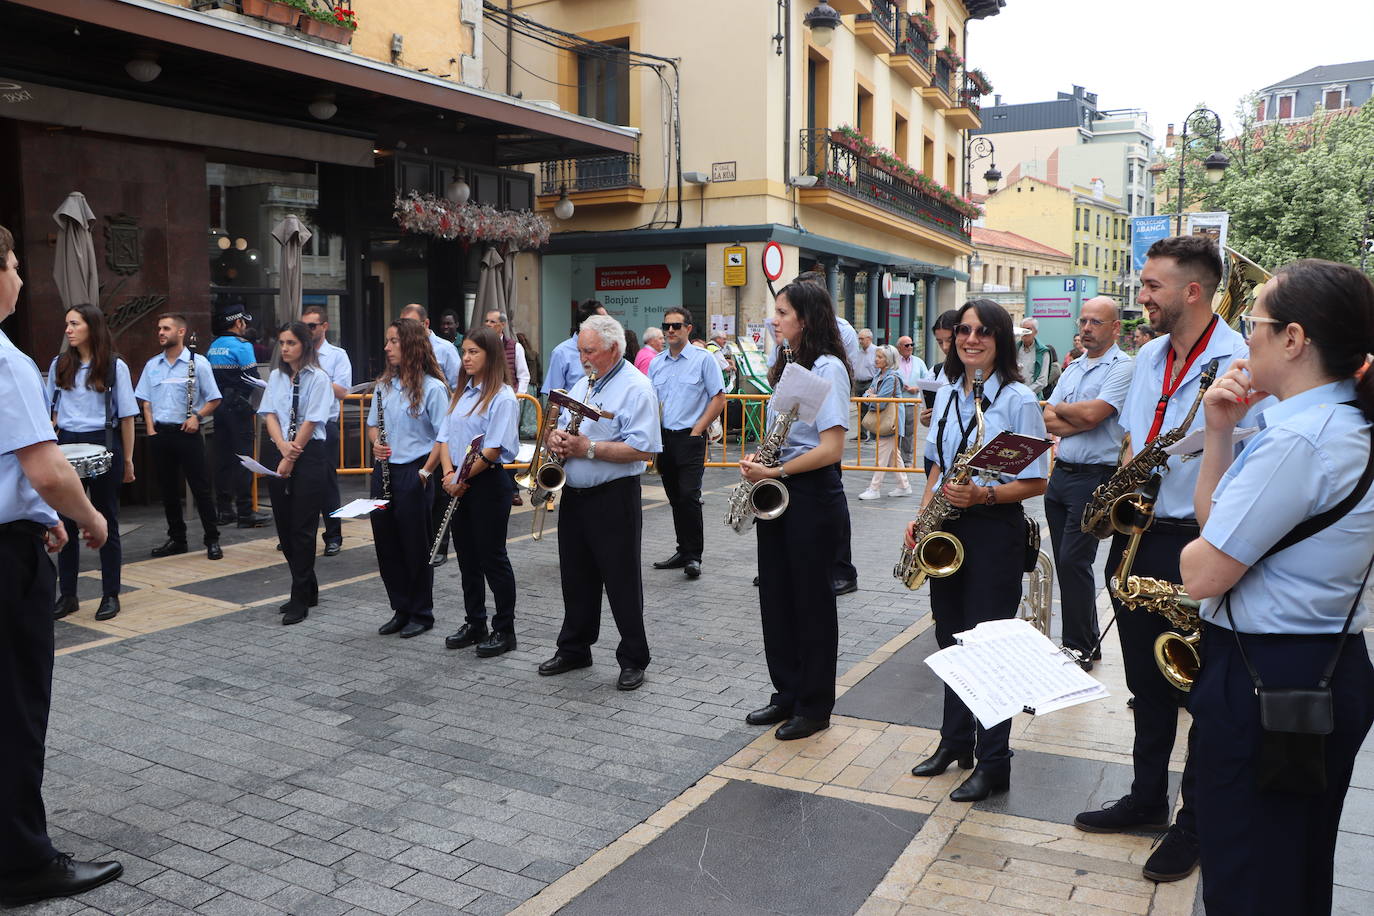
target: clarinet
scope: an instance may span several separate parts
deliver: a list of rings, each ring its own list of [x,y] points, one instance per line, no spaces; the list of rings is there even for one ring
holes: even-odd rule
[[[187,395],[186,400],[187,420],[194,414],[194,402],[197,391],[195,353],[195,339],[193,335],[185,346],[189,354],[187,374]]]
[[[294,442],[298,431],[298,420],[297,416],[300,386],[300,370],[294,374],[292,381],[292,399],[286,439],[288,446]],[[289,476],[285,481],[284,490],[288,495],[291,491]]]
[[[379,432],[378,439],[379,443],[384,446],[388,445],[385,417],[384,397],[380,387],[374,390],[378,411],[378,428]],[[390,463],[389,459],[380,459],[380,466],[382,481],[382,498],[390,500],[391,496]]]

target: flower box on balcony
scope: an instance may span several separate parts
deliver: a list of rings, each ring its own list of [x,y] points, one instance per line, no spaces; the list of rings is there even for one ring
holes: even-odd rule
[[[974,69],[966,72],[969,84],[979,95],[986,95],[992,92],[993,86],[980,69]]]
[[[296,26],[301,11],[291,6],[271,0],[241,0],[241,6],[244,14],[253,17],[290,27]]]
[[[343,26],[329,23],[311,16],[302,16],[299,25],[302,31],[309,35],[340,44],[351,44],[353,31]]]
[[[957,70],[964,66],[964,59],[952,48],[947,46],[935,52],[937,59],[943,62],[952,70]]]
[[[933,42],[938,38],[938,31],[932,21],[922,13],[916,12],[912,12],[909,19],[910,27],[921,35],[928,41]]]

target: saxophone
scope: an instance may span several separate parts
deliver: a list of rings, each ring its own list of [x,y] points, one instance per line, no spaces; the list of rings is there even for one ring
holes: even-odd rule
[[[960,515],[960,510],[950,504],[944,492],[944,483],[965,484],[972,478],[972,469],[968,464],[982,447],[984,436],[984,420],[982,408],[983,388],[983,372],[977,369],[972,386],[977,433],[975,441],[958,456],[927,504],[921,509],[915,520],[914,547],[907,547],[904,541],[893,575],[910,589],[919,589],[928,576],[940,578],[951,575],[959,569],[963,560],[964,548],[957,536],[941,530],[942,526]]]
[[[384,395],[380,388],[374,390],[378,411],[378,442],[384,446],[388,446],[388,442],[385,418]],[[382,482],[382,499],[391,499],[390,463],[389,458],[384,460],[379,459]]]
[[[1187,415],[1178,426],[1150,442],[1126,464],[1120,467],[1109,480],[1097,487],[1085,508],[1080,529],[1102,540],[1117,532],[1129,535],[1132,531],[1129,517],[1131,510],[1128,500],[1157,472],[1164,469],[1170,456],[1164,451],[1187,434],[1205,394],[1217,375],[1220,359],[1213,359],[1202,374],[1197,395]]]
[[[757,519],[772,520],[783,514],[791,500],[786,485],[777,479],[766,478],[756,482],[742,480],[732,492],[724,522],[738,534],[742,534],[754,525]],[[798,417],[798,408],[794,406],[787,412],[775,418],[759,447],[755,457],[756,462],[766,467],[774,467],[780,464],[780,454],[791,427]]]

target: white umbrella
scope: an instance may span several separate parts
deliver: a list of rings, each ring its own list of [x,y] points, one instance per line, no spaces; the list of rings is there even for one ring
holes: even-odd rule
[[[96,218],[84,196],[80,191],[72,191],[52,216],[59,226],[53,274],[64,310],[78,304],[99,305],[99,285],[93,241],[89,225]]]
[[[313,235],[296,215],[288,215],[273,229],[273,237],[281,245],[280,268],[280,291],[276,314],[276,324],[280,327],[299,319],[302,306],[302,250]]]

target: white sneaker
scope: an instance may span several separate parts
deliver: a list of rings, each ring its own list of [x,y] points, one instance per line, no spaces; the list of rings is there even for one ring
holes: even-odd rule
[[[879,490],[871,488],[864,490],[859,496],[858,499],[863,500],[875,500],[880,498],[881,494]]]
[[[898,498],[911,496],[913,492],[913,488],[909,487],[903,487],[895,488],[888,493],[889,497],[894,497]]]

